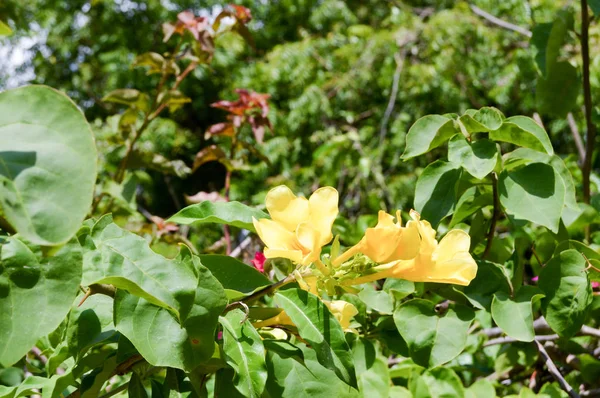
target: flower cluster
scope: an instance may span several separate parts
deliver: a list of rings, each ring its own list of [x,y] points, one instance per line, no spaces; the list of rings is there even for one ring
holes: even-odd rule
[[[469,252],[470,236],[462,230],[450,230],[438,243],[435,231],[414,209],[410,211],[411,220],[402,226],[400,211],[396,211],[396,222],[393,216],[383,211],[379,212],[377,226],[367,229],[363,238],[355,245],[338,256],[326,259],[327,267],[321,257],[322,248],[334,239],[331,230],[338,211],[339,194],[333,187],[324,187],[315,191],[309,199],[296,196],[288,187],[281,185],[270,190],[266,197],[266,207],[272,219],[253,220],[256,231],[266,246],[264,253],[265,258],[287,258],[302,268],[315,264],[324,277],[335,280],[337,285],[345,288],[385,278],[397,278],[417,282],[431,282],[467,285],[474,279],[477,272],[477,264]],[[339,300],[332,301],[322,300],[345,329],[349,329],[350,319],[358,312],[352,304]],[[293,324],[288,315],[282,312],[275,317],[256,323],[256,327]],[[298,280],[300,287],[318,296],[317,276],[312,275]],[[355,264],[364,263],[365,255],[374,266],[363,268],[359,275],[355,275]]]
[[[368,228],[360,242],[336,258],[331,259],[332,267],[337,268],[360,252],[378,265],[358,278],[342,281],[343,285],[355,285],[386,278],[399,278],[416,282],[450,283],[467,286],[476,275],[477,265],[469,252],[470,236],[462,230],[451,230],[439,243],[436,239],[436,232],[427,221],[420,219],[420,214],[413,210],[409,212],[412,220],[402,227],[399,210],[396,214],[396,223],[393,216],[383,211],[379,212],[377,226]],[[267,247],[264,253],[267,258],[286,258],[297,264],[304,266],[320,261],[321,248],[332,240],[332,225],[338,213],[338,193],[333,187],[323,187],[314,192],[309,199],[298,197],[287,187],[282,185],[270,190],[266,197],[266,207],[272,219],[253,220],[258,234]]]

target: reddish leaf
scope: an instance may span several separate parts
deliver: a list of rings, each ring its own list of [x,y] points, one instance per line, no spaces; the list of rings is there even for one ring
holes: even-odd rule
[[[251,10],[243,6],[232,4],[228,5],[235,10],[235,18],[239,21],[245,24],[245,23],[249,22],[252,19]]]
[[[218,123],[211,126],[206,130],[205,137],[207,139],[214,135],[234,136],[235,132],[232,123]]]
[[[191,196],[185,196],[186,202],[190,204],[200,203],[205,201],[209,201],[214,203],[219,202],[224,202],[227,200],[217,192],[212,192],[208,193],[208,192],[201,191],[196,194]]]
[[[220,161],[226,159],[226,156],[223,150],[215,145],[210,146],[205,148],[198,152],[195,158],[193,167],[193,171],[196,171],[199,167],[208,162],[215,161]]]

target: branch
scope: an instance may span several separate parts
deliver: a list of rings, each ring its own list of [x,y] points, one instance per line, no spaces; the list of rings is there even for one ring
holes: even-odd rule
[[[595,126],[592,120],[592,113],[593,107],[592,103],[590,79],[590,68],[588,34],[589,16],[588,11],[587,0],[581,0],[582,18],[581,36],[581,41],[583,68],[583,81],[584,99],[586,123],[586,151],[582,170],[583,176],[583,190],[584,202],[589,204],[591,196],[590,187],[590,177],[592,166],[592,161],[596,137],[596,133]],[[589,241],[589,226],[586,230],[586,237]]]
[[[491,249],[496,227],[497,221],[501,213],[498,192],[498,180],[496,174],[492,172],[493,203],[493,212],[490,227],[488,233],[486,247],[482,256],[483,260],[487,257]]]
[[[398,93],[399,83],[400,76],[403,69],[407,51],[405,47],[401,52],[394,57],[397,65],[394,73],[391,94],[381,123],[380,130],[379,145],[382,146],[385,137],[387,133],[387,126],[392,113],[394,108]],[[383,149],[380,154],[383,155]]]
[[[538,317],[540,318],[535,319],[533,323],[533,327],[535,332],[547,332],[552,330],[543,316]],[[576,335],[590,336],[600,339],[600,330],[586,325],[583,325]],[[504,333],[502,329],[498,327],[494,327],[492,328],[484,329],[480,332],[489,337],[494,337],[502,335]]]
[[[470,5],[471,10],[476,14],[484,18],[492,23],[496,25],[504,28],[521,34],[529,38],[532,36],[532,32],[527,29],[521,27],[505,21],[498,18],[490,14],[485,11],[474,5]]]
[[[501,337],[489,340],[483,344],[483,348],[484,347],[501,344],[507,344],[521,341],[507,336],[505,337]],[[535,336],[535,341],[540,342],[557,340],[559,337],[556,333],[551,335],[545,335]]]
[[[580,164],[583,164],[586,156],[586,150],[582,141],[580,133],[572,113],[570,111],[567,115],[567,120],[571,131],[573,136],[574,141],[576,145],[580,159]]]
[[[261,297],[272,293],[276,290],[285,285],[296,281],[295,275],[291,274],[282,280],[269,285],[262,289],[257,291],[250,295],[238,301],[244,303],[248,303],[256,300]]]
[[[573,390],[573,389],[569,384],[564,378],[552,360],[543,346],[538,340],[535,341],[541,356],[544,360],[549,372],[558,382],[563,389],[568,393],[570,397],[575,398],[580,398],[579,394]]]

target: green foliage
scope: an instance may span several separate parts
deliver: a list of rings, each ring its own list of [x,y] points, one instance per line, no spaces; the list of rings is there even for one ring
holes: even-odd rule
[[[18,54],[1,61],[0,87],[16,87],[30,74],[60,91],[36,85],[0,92],[0,397],[98,397],[119,394],[134,397],[424,397],[567,396],[568,386],[589,396],[599,385],[600,253],[600,203],[597,153],[584,159],[585,146],[596,152],[588,127],[598,122],[593,105],[600,80],[596,20],[584,21],[578,5],[565,2],[415,1],[396,2],[320,0],[224,3],[214,0],[199,5],[188,0],[108,1],[5,0],[0,6],[1,54]],[[319,186],[330,185],[339,190],[339,212],[308,202],[266,199],[274,232],[267,251],[256,237],[253,220],[270,217],[261,208],[269,189],[282,183],[307,196]],[[366,255],[369,243],[376,249],[395,249],[382,265]],[[581,30],[589,28],[590,72],[584,67]],[[582,99],[582,77],[591,81],[592,105]],[[298,265],[283,257],[292,252],[310,260]],[[518,27],[506,30],[481,10]],[[404,237],[419,253],[407,259]],[[381,211],[394,214],[402,210],[393,226]],[[424,223],[408,217],[413,205]],[[588,1],[592,13],[598,15],[598,1]],[[336,215],[333,232],[323,225]],[[26,59],[19,69],[12,64],[18,58]],[[419,236],[406,237],[416,224]]]
[[[170,218],[168,221],[186,225],[197,223],[213,223],[226,224],[245,229],[255,232],[252,219],[268,218],[266,214],[259,210],[251,208],[238,202],[219,202],[215,203],[208,201],[203,202],[189,206],[181,210]]]
[[[545,294],[542,304],[544,315],[552,329],[560,335],[569,337],[573,335],[580,329],[586,318],[586,312],[592,301],[590,281],[585,270],[586,266],[585,258],[578,251],[570,249],[565,251],[554,257],[540,273],[540,287]]]
[[[82,260],[81,247],[75,242],[71,242],[61,248],[51,258],[40,258],[23,242],[17,238],[9,238],[2,246],[1,260],[2,264],[0,302],[0,319],[2,326],[0,337],[3,344],[0,353],[0,364],[6,367],[13,365],[21,359],[38,340],[53,331],[65,318],[78,291],[81,278]],[[32,317],[30,312],[34,309],[39,316]]]
[[[33,243],[43,245],[53,245],[67,242],[76,232],[89,211],[93,195],[93,186],[96,176],[96,152],[90,128],[83,115],[68,97],[47,87],[32,86],[0,93],[0,159],[2,166],[0,177],[0,204],[5,218],[21,235]]]
[[[275,294],[275,301],[288,315],[297,327],[300,336],[314,347],[319,362],[328,369],[333,370],[339,379],[353,387],[357,386],[355,370],[350,350],[341,327],[324,304],[315,296],[305,291],[297,289],[289,289]]]
[[[473,311],[467,307],[459,306],[449,308],[445,314],[438,314],[433,303],[429,301],[420,299],[414,299],[406,302],[399,306],[394,313],[394,321],[400,334],[408,345],[410,356],[417,364],[427,367],[435,367],[443,364],[453,359],[461,353],[465,347],[467,340],[467,331],[474,317]]]

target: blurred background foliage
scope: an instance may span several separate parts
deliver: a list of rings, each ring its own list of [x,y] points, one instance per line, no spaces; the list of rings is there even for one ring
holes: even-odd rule
[[[267,189],[283,182],[296,191],[308,193],[320,185],[332,185],[341,192],[341,213],[351,221],[339,219],[336,227],[350,245],[380,209],[411,209],[416,179],[424,167],[443,154],[441,149],[407,162],[400,161],[407,130],[421,115],[441,114],[488,106],[498,107],[506,115],[533,115],[536,110],[536,81],[539,73],[527,35],[497,26],[473,11],[475,7],[529,31],[537,23],[551,22],[559,10],[573,5],[568,1],[540,0],[475,1],[427,0],[354,1],[318,0],[242,1],[253,13],[249,26],[256,46],[248,46],[242,37],[232,32],[218,37],[213,62],[199,66],[178,88],[193,101],[172,112],[163,112],[142,135],[139,142],[139,159],[130,166],[134,170],[120,186],[112,180],[125,151],[125,140],[118,128],[122,106],[100,100],[113,89],[132,88],[151,93],[161,77],[131,66],[136,56],[149,51],[163,53],[171,48],[162,39],[161,23],[175,21],[179,12],[190,9],[197,15],[215,16],[229,3],[220,1],[168,0],[29,0],[5,0],[0,3],[0,18],[15,30],[14,36],[0,40],[0,90],[27,82],[45,84],[63,90],[79,104],[95,129],[102,164],[98,191],[114,197],[102,210],[120,213],[128,222],[145,221],[136,210],[167,218],[186,204],[186,195],[223,190],[226,170],[219,162],[209,162],[193,170],[195,154],[214,143],[227,147],[227,139],[205,136],[206,127],[225,120],[226,113],[208,105],[219,100],[236,98],[234,89],[241,88],[269,94],[271,132],[266,132],[264,144],[254,144],[261,157],[240,150],[238,156],[246,161],[233,172],[230,199],[261,205]],[[577,153],[566,118],[540,114],[558,153]],[[560,56],[576,64],[580,59],[574,33]],[[591,67],[592,86],[600,88],[600,58],[594,58]],[[598,28],[591,25],[591,54],[598,54]],[[574,119],[583,130],[583,113],[579,106],[573,110]],[[577,156],[566,159],[578,182]],[[220,234],[218,229],[201,237],[203,246]]]

